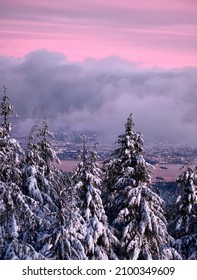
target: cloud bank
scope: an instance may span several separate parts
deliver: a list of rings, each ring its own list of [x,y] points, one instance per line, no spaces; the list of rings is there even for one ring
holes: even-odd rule
[[[196,80],[197,68],[186,68],[170,70],[154,69],[144,69],[125,60],[121,60],[117,57],[109,57],[100,60],[88,59],[83,62],[71,62],[62,54],[40,50],[30,53],[22,58],[0,57],[0,77],[1,95],[3,95],[3,85],[6,84],[11,102],[19,115],[16,121],[17,133],[27,133],[34,124],[38,123],[46,116],[49,121],[50,129],[56,131],[65,131],[69,129],[88,129],[101,131],[109,137],[120,134],[124,129],[124,124],[130,112],[134,114],[135,130],[143,132],[145,141],[150,142],[164,142],[197,145],[197,116],[196,112],[197,104]]]

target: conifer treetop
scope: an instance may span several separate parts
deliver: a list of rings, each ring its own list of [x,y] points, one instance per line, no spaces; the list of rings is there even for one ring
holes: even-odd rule
[[[0,114],[3,118],[2,127],[2,129],[3,127],[8,135],[11,129],[11,124],[8,120],[8,117],[15,114],[14,109],[12,105],[10,105],[10,101],[8,96],[7,95],[7,89],[5,85],[3,88],[4,94],[1,101],[0,108],[1,109]]]
[[[121,147],[114,151],[119,154],[121,153],[123,157],[130,158],[131,154],[135,155],[133,156],[140,155],[142,151],[143,153],[143,147],[144,143],[143,141],[142,134],[134,131],[134,126],[133,117],[132,112],[127,119],[127,121],[125,124],[125,132],[122,134],[118,136],[118,140],[117,142],[120,146]]]
[[[40,128],[38,128],[38,132],[37,137],[41,139],[37,144],[38,144],[40,151],[40,155],[43,159],[47,165],[49,168],[49,166],[52,167],[54,161],[58,162],[59,164],[59,159],[58,159],[54,150],[52,149],[50,141],[53,137],[53,135],[48,129],[48,123],[46,118],[45,118],[42,123],[42,127]]]
[[[134,126],[133,118],[133,114],[131,112],[128,118],[127,117],[127,122],[125,124],[125,131],[127,134],[131,134],[133,130]]]
[[[42,127],[38,129],[38,135],[37,135],[39,138],[40,136],[43,141],[44,142],[48,142],[49,139],[53,138],[53,136],[51,132],[49,132],[48,127],[49,129],[48,124],[48,122],[46,117],[45,117],[42,123]]]

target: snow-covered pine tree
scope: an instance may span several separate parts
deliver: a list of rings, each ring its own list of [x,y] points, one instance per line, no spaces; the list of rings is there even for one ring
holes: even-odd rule
[[[81,240],[83,237],[83,225],[82,218],[79,214],[72,199],[75,196],[71,189],[68,176],[54,167],[54,161],[59,161],[54,150],[53,150],[49,141],[52,135],[48,130],[48,125],[45,119],[41,128],[33,127],[29,137],[29,141],[26,153],[24,170],[23,175],[24,180],[23,185],[23,192],[38,203],[40,206],[31,210],[44,220],[40,226],[37,236],[37,247],[42,254],[47,258],[60,260],[67,259],[84,259],[86,258]]]
[[[195,169],[188,167],[186,171],[185,171],[177,178],[177,182],[180,189],[180,194],[177,200],[178,211],[178,215],[176,221],[176,228],[175,237],[180,237],[189,234],[193,233],[197,233],[197,217],[196,206],[195,208],[197,201],[197,168]]]
[[[1,169],[0,175],[0,179],[4,182],[6,182],[12,179],[12,181],[17,182],[21,181],[20,180],[20,174],[19,165],[20,161],[19,158],[23,153],[23,152],[18,142],[10,136],[10,133],[12,125],[9,120],[9,117],[13,115],[14,113],[14,109],[12,105],[10,105],[9,97],[7,95],[7,89],[8,88],[4,87],[4,93],[0,106],[1,112],[0,110],[0,115],[3,121],[2,120],[0,131],[0,171]]]
[[[63,260],[82,260],[86,259],[86,257],[83,245],[83,241],[85,233],[84,221],[79,212],[76,206],[76,199],[75,190],[71,184],[69,184],[67,179],[66,187],[64,188],[60,194],[60,211],[53,214],[54,219],[53,228],[50,234],[44,236],[44,237],[41,241],[43,244],[42,252],[50,259]]]
[[[83,150],[81,156],[81,162],[77,165],[73,176],[73,180],[79,197],[79,205],[78,205],[81,215],[85,222],[84,227],[85,225],[84,247],[87,258],[91,260],[96,259],[96,260],[107,259],[118,259],[114,250],[115,250],[119,243],[117,239],[113,234],[109,227],[106,214],[102,203],[101,194],[102,181],[101,174],[102,172],[98,165],[96,161],[97,157],[96,149],[93,150],[91,154],[91,159],[89,159],[87,150],[86,145],[86,136],[84,138]]]
[[[27,197],[23,195],[20,189],[16,184],[9,182],[6,183],[0,182],[0,259],[18,259],[22,260],[29,259],[45,259],[45,257],[35,249],[35,239],[37,231],[37,225],[41,223],[41,219],[34,214],[29,206],[29,202]]]
[[[60,162],[59,161],[50,143],[50,138],[52,138],[52,134],[48,130],[48,125],[46,120],[44,120],[41,128],[34,126],[30,132],[28,144],[26,149],[23,170],[23,193],[33,200],[37,205],[37,207],[32,206],[31,209],[42,221],[38,228],[37,234],[36,249],[46,256],[44,257],[53,259],[64,258],[58,252],[54,250],[54,239],[53,237],[58,231],[61,218],[60,214],[62,211],[61,201],[62,201],[61,195],[62,191],[66,188],[65,183],[65,175],[58,169],[54,165],[54,161]],[[61,224],[62,233],[63,231],[63,224]],[[67,240],[63,241],[67,243]]]
[[[10,136],[11,124],[9,121],[9,117],[14,113],[13,107],[10,105],[5,86],[4,88],[4,95],[1,102],[1,110],[0,115],[4,118],[0,130],[0,259],[43,259],[44,257],[40,254],[36,252],[32,245],[33,236],[35,233],[36,224],[39,223],[39,219],[34,215],[29,206],[29,202],[27,197],[23,195],[20,188],[22,179],[21,178],[21,174],[20,165],[23,152],[18,142]],[[26,241],[24,238],[26,235]]]
[[[118,142],[119,146],[112,154],[110,160],[105,163],[106,173],[106,182],[108,190],[108,199],[110,203],[107,204],[108,214],[111,218],[112,224],[118,231],[118,237],[121,243],[120,259],[139,259],[143,260],[150,259],[175,259],[180,258],[179,254],[173,248],[169,247],[169,243],[172,239],[167,230],[167,223],[164,217],[162,207],[163,200],[157,194],[152,191],[150,186],[151,180],[150,172],[148,168],[149,166],[142,155],[143,149],[143,140],[141,134],[134,131],[134,125],[132,115],[130,115],[125,125],[125,133],[118,137]]]
[[[118,136],[117,142],[118,146],[112,153],[109,159],[104,162],[105,176],[106,193],[104,196],[105,206],[108,216],[110,222],[112,222],[120,211],[122,207],[122,201],[124,201],[124,195],[121,190],[124,190],[125,187],[130,186],[135,187],[139,185],[139,183],[151,183],[151,177],[148,171],[149,164],[145,161],[142,154],[143,150],[143,141],[141,133],[134,131],[134,124],[132,114],[130,114],[125,125],[125,133]]]
[[[23,174],[23,190],[25,194],[31,197],[42,204],[50,211],[58,211],[59,203],[59,194],[63,187],[63,175],[61,171],[54,167],[54,161],[59,161],[54,150],[53,150],[49,140],[53,136],[48,130],[48,125],[46,120],[44,120],[41,128],[34,126],[30,133],[28,145],[26,150],[24,163]]]
[[[3,118],[3,121],[1,125],[4,130],[5,135],[9,135],[9,134],[11,130],[12,125],[9,120],[9,118],[10,116],[15,114],[13,106],[10,103],[9,97],[7,95],[7,89],[4,85],[3,90],[4,88],[4,94],[2,98],[1,105],[1,110],[0,114]]]
[[[175,220],[170,227],[172,236],[176,239],[174,245],[178,252],[182,255],[183,259],[197,259],[197,166],[196,169],[189,167],[177,178],[177,182],[180,189],[180,194],[177,200],[177,215]]]
[[[39,188],[38,187],[37,179],[36,177],[38,170],[40,162],[41,161],[42,163],[42,160],[39,155],[37,143],[34,142],[35,136],[34,134],[37,132],[37,126],[33,126],[31,130],[29,135],[27,147],[25,151],[25,155],[23,163],[23,182],[22,186],[23,192],[26,195],[43,204],[43,200],[41,192]]]

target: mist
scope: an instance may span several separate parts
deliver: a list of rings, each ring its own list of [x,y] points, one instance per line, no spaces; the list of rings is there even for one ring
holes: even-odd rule
[[[108,57],[98,60],[89,58],[82,62],[69,61],[64,54],[40,50],[30,53],[22,58],[0,57],[0,76],[1,96],[3,96],[3,86],[7,85],[10,101],[18,114],[17,118],[12,120],[13,127],[17,128],[17,133],[24,134],[28,133],[33,125],[41,123],[46,116],[49,124],[50,131],[85,130],[101,131],[107,137],[113,137],[124,131],[124,124],[129,114],[133,113],[135,130],[143,133],[146,142],[165,142],[177,144],[197,145],[197,116],[196,112],[197,104],[197,68],[162,69],[156,68],[145,69],[140,66],[117,57]]]

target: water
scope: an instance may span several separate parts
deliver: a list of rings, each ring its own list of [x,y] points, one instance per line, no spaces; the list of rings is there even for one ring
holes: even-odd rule
[[[155,166],[154,164],[154,169],[150,169],[151,171],[152,182],[161,181],[168,182],[172,182],[176,181],[176,179],[187,167],[180,164],[167,164],[164,166],[163,166],[160,164],[156,164]],[[57,168],[61,169],[61,170],[69,172],[69,171],[73,171],[76,165],[79,161],[73,160],[63,160],[62,159],[61,164],[56,164]],[[193,167],[195,166],[190,166]]]

